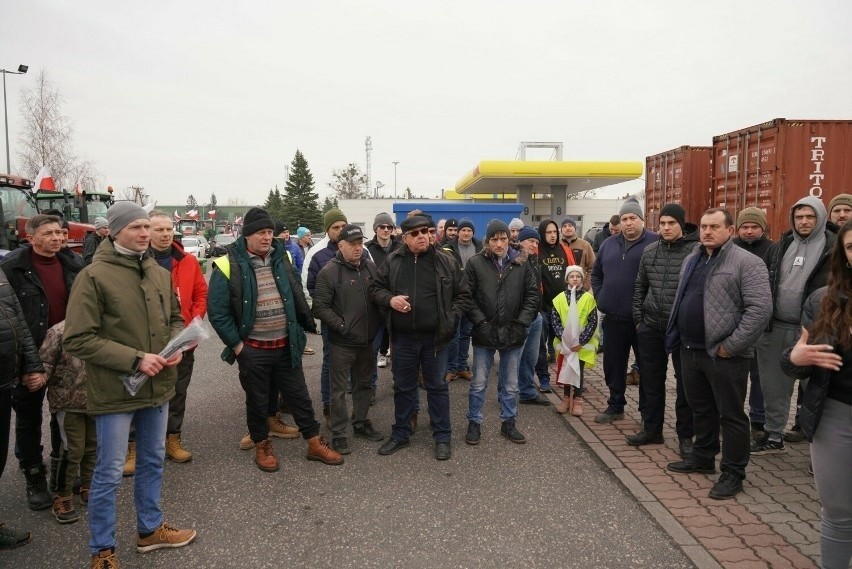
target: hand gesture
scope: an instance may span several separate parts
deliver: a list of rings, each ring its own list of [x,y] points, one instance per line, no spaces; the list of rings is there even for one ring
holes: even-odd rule
[[[793,348],[790,355],[790,359],[793,364],[797,366],[815,366],[836,371],[841,369],[842,361],[842,357],[834,352],[833,346],[826,344],[808,344],[808,331],[803,326],[801,336]]]

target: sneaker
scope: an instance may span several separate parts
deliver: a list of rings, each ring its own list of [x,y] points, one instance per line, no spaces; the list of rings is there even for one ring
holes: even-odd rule
[[[136,467],[136,442],[129,442],[125,462],[123,469],[123,476],[126,477],[134,476]]]
[[[192,460],[192,453],[188,451],[182,446],[179,434],[169,434],[167,437],[165,454],[167,458],[177,463],[184,463]]]
[[[723,471],[719,479],[709,492],[709,497],[718,500],[725,500],[733,498],[742,491],[742,478],[735,473]]]
[[[265,472],[277,472],[279,469],[279,464],[277,459],[274,454],[270,439],[265,439],[265,440],[258,442],[255,447],[255,461],[259,469]]]
[[[351,448],[347,437],[338,437],[332,439],[331,447],[339,454],[344,455],[351,454]]]
[[[541,382],[538,389],[542,393],[552,393],[552,389],[549,383],[550,382]]]
[[[383,440],[385,438],[379,432],[375,430],[370,422],[366,422],[361,426],[357,427],[353,427],[353,433],[356,438],[360,438],[376,442]]]
[[[71,497],[64,497],[56,496],[53,503],[52,512],[59,524],[67,524],[76,522],[79,518],[79,513],[74,508]]]
[[[595,416],[594,421],[600,424],[607,424],[611,423],[615,421],[624,419],[624,412],[616,412],[610,408],[607,408],[604,412],[599,414]]]
[[[240,450],[249,450],[254,448],[255,444],[251,437],[249,433],[246,433],[241,439],[239,445]]]
[[[118,569],[119,567],[118,559],[115,553],[114,549],[105,549],[96,554],[92,555],[91,566],[92,569]]]
[[[687,474],[695,473],[708,474],[715,474],[715,462],[700,464],[693,462],[689,459],[685,459],[681,461],[669,463],[667,466],[667,470],[678,473]]]
[[[693,447],[693,442],[691,438],[683,438],[678,441],[679,454],[683,460],[688,459],[691,455]]]
[[[481,429],[479,424],[470,420],[465,438],[465,442],[471,445],[475,445],[479,444],[481,436]]]
[[[282,421],[279,413],[273,417],[268,417],[267,422],[269,430],[269,435],[281,438],[290,439],[294,439],[299,437],[299,429]]]
[[[22,546],[28,543],[32,540],[32,536],[31,532],[13,529],[8,527],[4,524],[0,523],[0,551],[14,549]]]
[[[467,381],[471,381],[473,379],[473,375],[471,371],[469,370],[463,370],[457,372],[457,376],[458,378],[463,379]]]
[[[502,423],[501,428],[501,435],[510,441],[517,444],[524,444],[526,440],[523,434],[516,428],[514,420],[507,420]]]
[[[192,542],[197,537],[197,532],[193,529],[177,529],[163,522],[152,534],[146,537],[139,537],[137,540],[137,552],[144,553],[158,549],[165,548],[177,548],[185,546]]]
[[[782,453],[786,451],[783,440],[776,441],[771,439],[769,434],[767,432],[763,438],[757,441],[753,442],[750,449],[750,453],[753,455],[762,455]]]
[[[640,446],[652,444],[664,444],[664,439],[662,433],[658,432],[650,432],[643,429],[637,433],[627,436],[626,440],[629,445],[636,446]]]
[[[550,400],[540,394],[536,394],[535,398],[527,399],[520,399],[520,404],[530,405],[547,406],[551,406]]]
[[[387,367],[387,356],[383,355],[380,354],[377,358],[377,364],[376,364],[378,368],[383,368]]]

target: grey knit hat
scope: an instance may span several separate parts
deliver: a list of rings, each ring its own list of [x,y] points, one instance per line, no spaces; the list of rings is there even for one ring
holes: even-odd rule
[[[638,217],[644,221],[644,213],[641,206],[638,201],[634,196],[624,202],[619,211],[619,216],[622,216],[626,214],[634,214]]]
[[[511,230],[519,230],[524,227],[524,224],[522,220],[518,218],[514,218],[509,222],[508,227]]]
[[[96,230],[102,229],[108,227],[108,222],[106,221],[108,220],[103,217],[97,216],[99,217],[96,217],[94,222],[94,226]]]
[[[139,219],[148,219],[149,215],[142,206],[130,201],[117,201],[114,205],[110,206],[107,212],[107,220],[111,235],[115,236],[130,223]]]
[[[375,231],[379,225],[385,225],[396,226],[393,219],[387,212],[383,212],[376,215],[374,219],[373,226],[373,230]]]

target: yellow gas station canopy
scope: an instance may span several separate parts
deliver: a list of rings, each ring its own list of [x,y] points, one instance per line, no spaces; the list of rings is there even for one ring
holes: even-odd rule
[[[644,172],[644,162],[595,162],[565,161],[481,161],[478,166],[458,181],[455,186],[455,193],[468,195],[473,194],[485,195],[493,193],[495,198],[515,193],[519,186],[532,186],[532,193],[550,193],[552,185],[566,186],[569,194],[603,187],[640,178]]]

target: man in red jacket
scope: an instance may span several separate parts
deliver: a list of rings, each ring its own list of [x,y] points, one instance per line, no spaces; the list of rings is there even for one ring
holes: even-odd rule
[[[155,210],[150,215],[151,252],[156,261],[171,273],[173,288],[177,296],[185,326],[189,324],[196,316],[203,318],[207,309],[207,285],[202,274],[197,258],[184,252],[183,247],[174,241],[174,232],[171,218],[168,214]],[[184,352],[182,361],[177,366],[178,379],[175,388],[175,396],[169,403],[169,414],[167,426],[166,456],[174,462],[183,463],[192,460],[192,453],[182,447],[180,435],[185,411],[187,390],[190,382],[194,363],[194,350]]]

